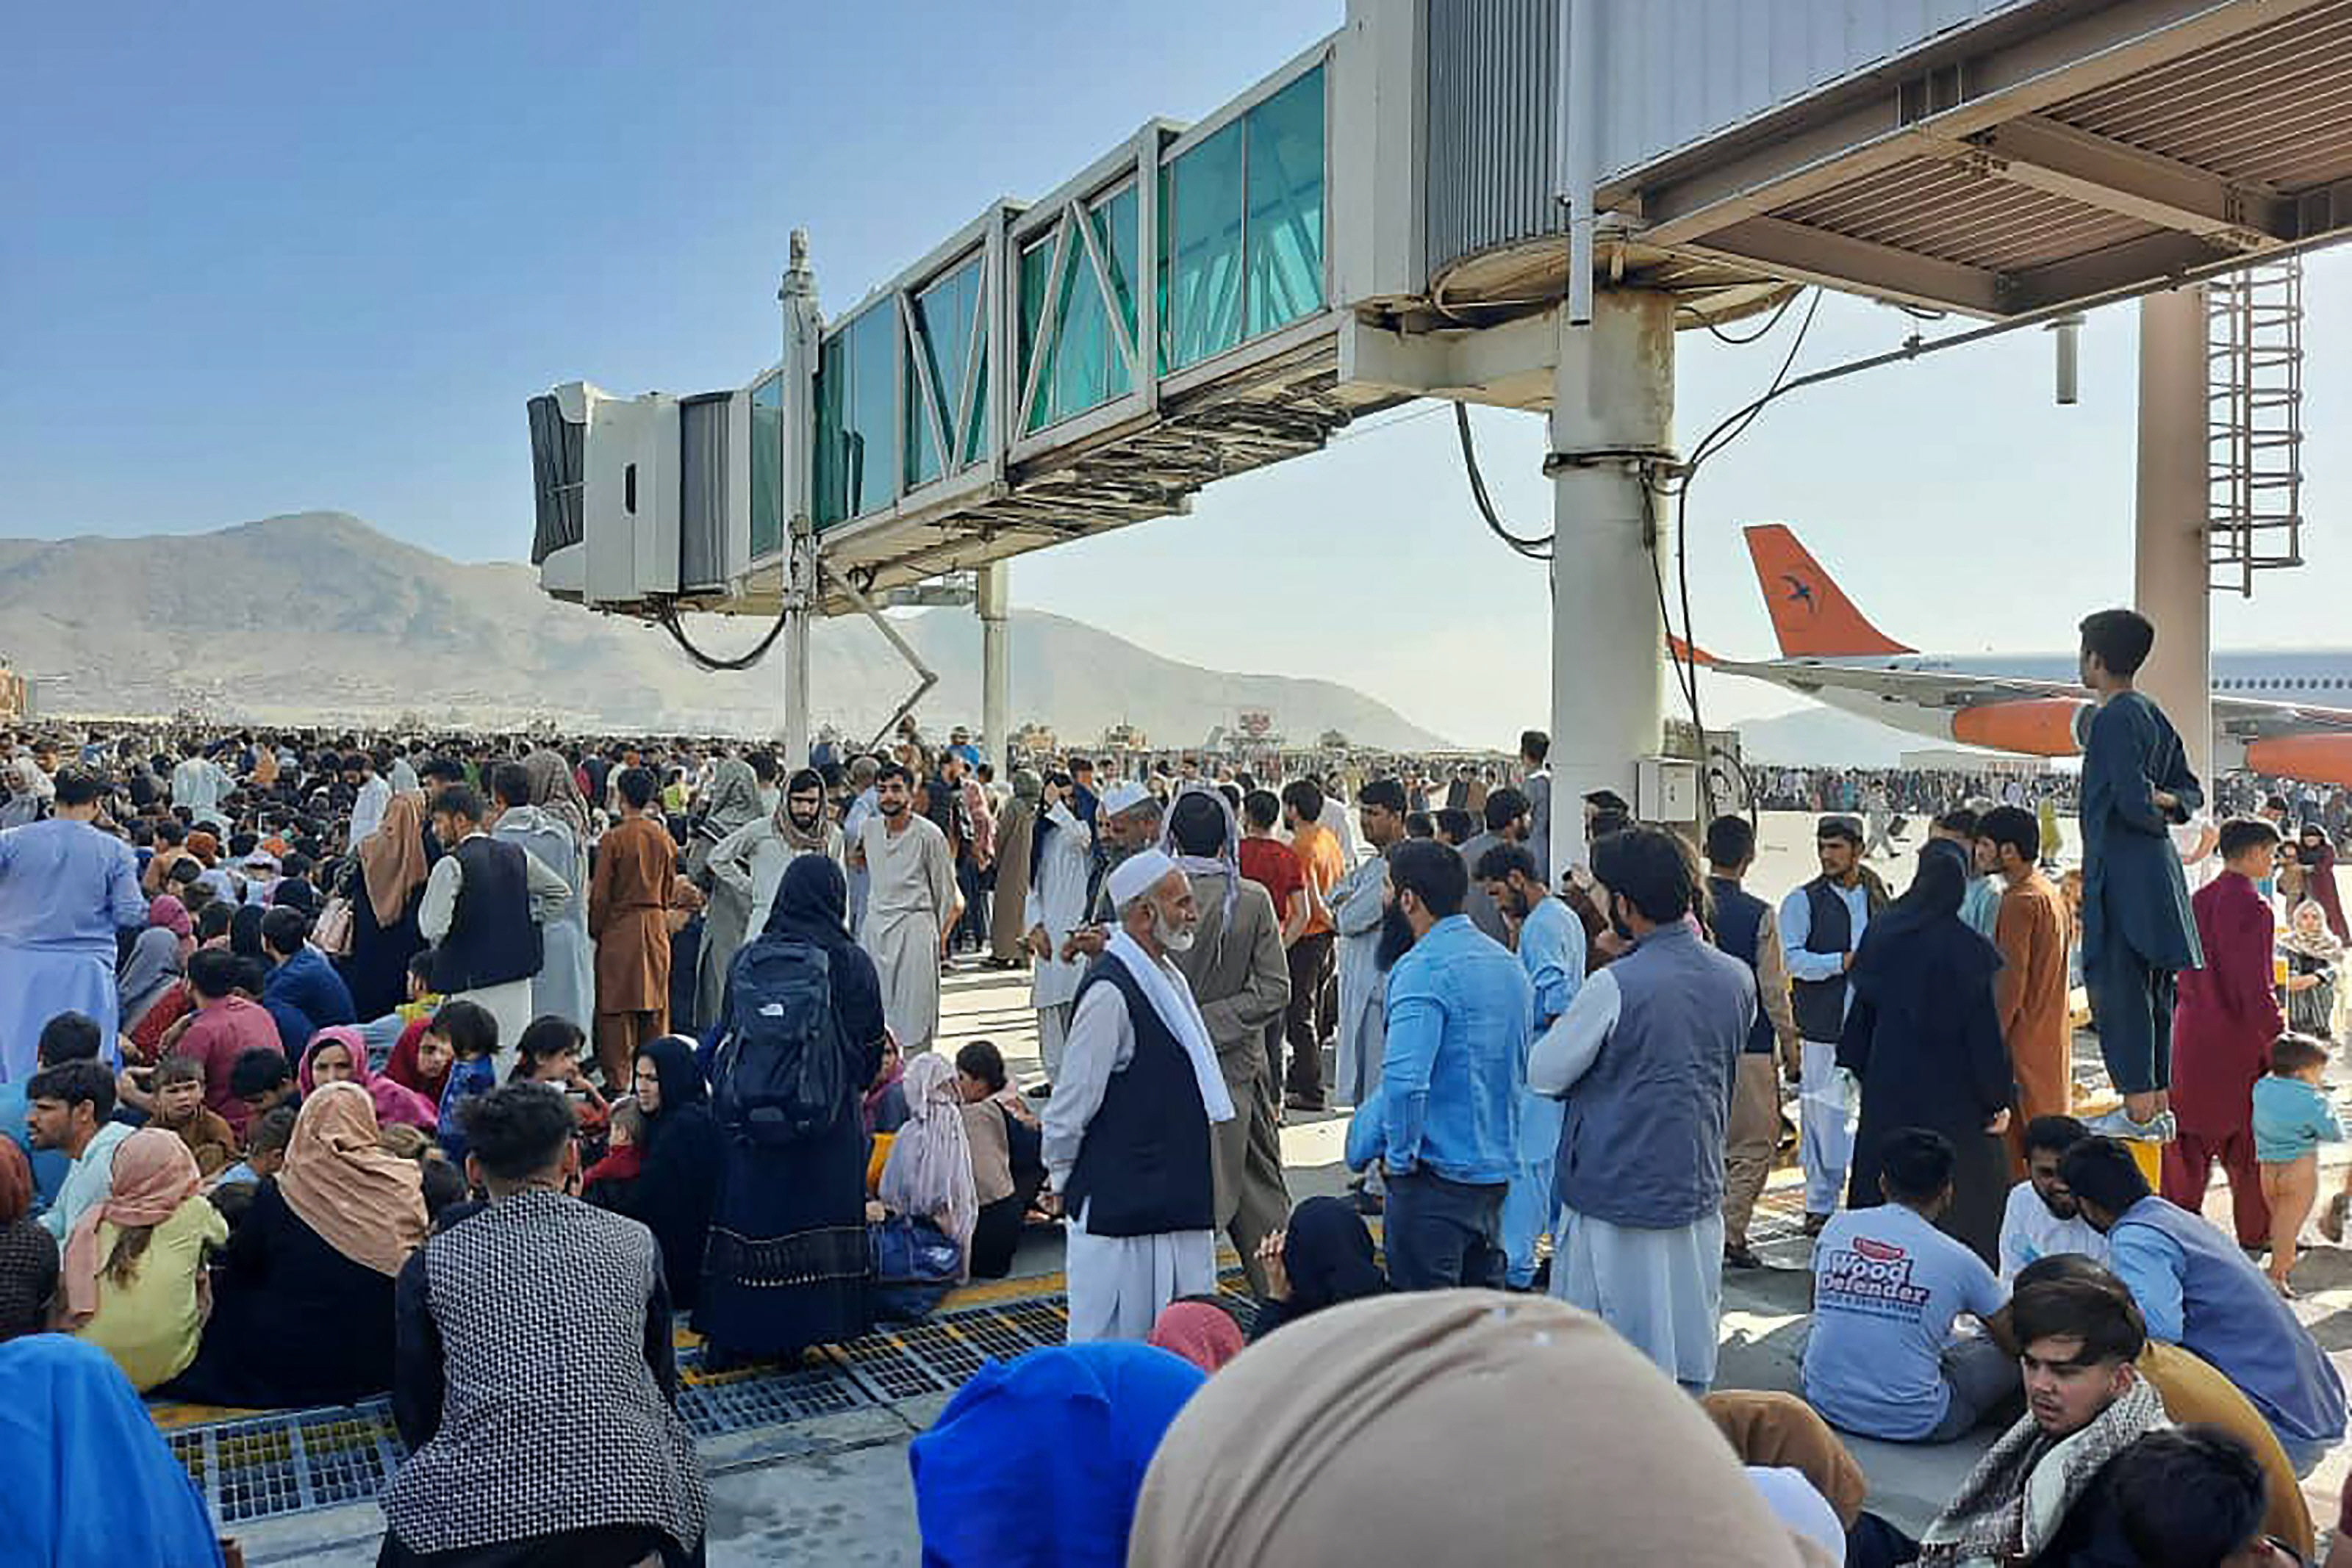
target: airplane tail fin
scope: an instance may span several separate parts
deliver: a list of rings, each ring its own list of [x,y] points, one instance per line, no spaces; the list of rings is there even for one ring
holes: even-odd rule
[[[1744,531],[1782,655],[1790,657],[1827,657],[1906,653],[1916,651],[1884,635],[1859,611],[1788,528],[1780,524],[1758,524]]]

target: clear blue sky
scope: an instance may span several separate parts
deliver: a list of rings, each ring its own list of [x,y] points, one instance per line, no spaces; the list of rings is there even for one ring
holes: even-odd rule
[[[1339,24],[1339,0],[1196,0],[1183,7],[1022,0],[769,5],[533,4],[471,7],[44,6],[18,11],[0,77],[0,535],[193,531],[314,507],[354,511],[396,537],[463,559],[519,559],[531,527],[523,399],[552,382],[583,376],[619,391],[738,385],[775,356],[774,287],[791,227],[809,227],[824,301],[844,308],[1003,194],[1040,194],[1155,115],[1196,118]],[[2051,406],[2048,341],[2039,333],[1823,389],[1776,408],[1710,469],[1691,500],[1699,637],[1751,654],[1770,644],[1736,528],[1763,517],[1793,522],[1883,627],[1926,647],[2062,646],[2084,603],[2127,597],[2134,372],[2130,308],[2099,314],[2086,334],[2082,405]],[[1024,559],[1014,594],[1198,663],[1347,679],[1460,739],[1499,743],[1547,708],[1544,577],[1486,537],[1467,505],[1445,418],[1345,438],[1328,455],[1213,486],[1192,515]],[[2221,643],[2339,643],[2352,544],[2343,535],[2352,258],[2312,265],[2306,509],[2313,566],[2216,613]],[[1679,396],[1687,437],[1762,386],[1779,355],[1685,337]],[[1548,513],[1536,419],[1482,415],[1490,482],[1523,527]],[[1816,365],[1896,342],[1910,323],[1886,310],[1842,299],[1825,306],[1802,362]],[[1725,716],[1786,704],[1725,690]]]

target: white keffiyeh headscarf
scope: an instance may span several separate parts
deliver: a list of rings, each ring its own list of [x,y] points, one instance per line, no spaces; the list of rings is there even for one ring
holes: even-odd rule
[[[1192,1066],[1209,1121],[1213,1124],[1232,1121],[1235,1112],[1202,1017],[1181,975],[1155,960],[1124,930],[1116,930],[1108,940],[1105,953],[1119,961],[1129,971],[1162,1024],[1185,1052]]]

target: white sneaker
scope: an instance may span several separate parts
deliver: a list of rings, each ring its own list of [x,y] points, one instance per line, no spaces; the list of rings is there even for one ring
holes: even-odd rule
[[[2161,1111],[2146,1122],[2136,1121],[2122,1105],[2085,1123],[2086,1130],[2095,1135],[2160,1143],[2173,1142],[2178,1136],[2177,1117],[2169,1111]]]

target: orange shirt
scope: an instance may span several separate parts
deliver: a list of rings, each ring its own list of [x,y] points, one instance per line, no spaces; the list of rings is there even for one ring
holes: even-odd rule
[[[1348,873],[1345,859],[1336,836],[1315,823],[1302,823],[1295,831],[1291,844],[1307,884],[1313,890],[1312,907],[1306,935],[1330,934],[1335,930],[1328,915],[1328,891]]]

